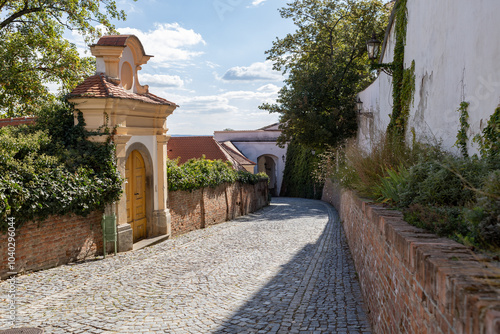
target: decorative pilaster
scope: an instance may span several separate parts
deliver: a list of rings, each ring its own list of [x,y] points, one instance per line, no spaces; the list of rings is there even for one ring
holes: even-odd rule
[[[133,246],[133,230],[127,222],[127,201],[125,187],[126,186],[125,181],[122,185],[123,189],[123,194],[116,204],[116,213],[118,237],[118,251],[121,252],[132,250]],[[116,152],[117,168],[123,180],[126,180],[126,145],[132,136],[121,135],[119,136],[115,136],[114,141],[116,148]]]
[[[161,135],[156,135],[157,145],[157,185],[158,207],[154,212],[153,218],[156,229],[156,235],[171,235],[171,217],[167,206],[168,196],[167,173],[166,161],[167,159],[167,143],[171,136]]]

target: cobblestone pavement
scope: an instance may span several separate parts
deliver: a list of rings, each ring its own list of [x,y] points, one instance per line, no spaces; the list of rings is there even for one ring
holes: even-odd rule
[[[365,314],[359,285],[349,250],[335,210],[324,202],[302,199],[276,198],[270,206],[254,214],[168,240],[160,244],[140,250],[85,263],[69,265],[17,277],[17,327],[41,327],[45,333],[309,333],[371,333],[370,326]],[[8,282],[0,282],[0,329],[7,329],[5,321],[7,304],[6,295]]]

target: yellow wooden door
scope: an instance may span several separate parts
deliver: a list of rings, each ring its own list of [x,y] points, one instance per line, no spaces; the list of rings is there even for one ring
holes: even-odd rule
[[[130,152],[130,154],[126,164],[126,186],[127,208],[127,222],[132,226],[133,232],[133,242],[146,238],[146,227],[147,223],[146,214],[146,177],[144,160],[141,154],[137,151]]]

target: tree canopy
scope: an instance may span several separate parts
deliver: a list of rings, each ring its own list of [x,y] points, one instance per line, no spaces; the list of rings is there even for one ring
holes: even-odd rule
[[[125,13],[118,9],[115,0],[0,0],[0,58],[2,62],[0,68],[0,114],[11,117],[34,114],[43,107],[55,102],[55,96],[47,89],[46,84],[53,83],[60,84],[62,92],[70,91],[83,79],[94,71],[94,60],[89,57],[80,57],[75,45],[63,37],[66,31],[74,31],[82,35],[87,43],[94,41],[102,33],[116,32],[111,20],[125,20]],[[96,27],[103,27],[102,31]]]
[[[298,143],[314,149],[321,149],[328,145],[334,146],[344,139],[354,135],[357,129],[355,106],[355,95],[367,86],[373,79],[366,53],[366,42],[374,32],[381,39],[387,24],[389,9],[381,0],[296,0],[279,10],[282,18],[291,18],[297,27],[296,31],[283,38],[277,38],[273,43],[273,47],[267,51],[268,59],[274,61],[274,68],[288,75],[275,104],[264,104],[259,108],[280,114],[282,133],[278,141],[281,145],[293,139]]]

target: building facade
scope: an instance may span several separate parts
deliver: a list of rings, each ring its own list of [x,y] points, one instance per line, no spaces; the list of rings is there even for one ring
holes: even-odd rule
[[[113,138],[116,148],[117,165],[124,181],[124,194],[117,203],[108,209],[116,214],[118,234],[118,251],[127,251],[132,249],[134,243],[144,239],[170,235],[170,215],[167,205],[168,192],[166,170],[167,144],[169,137],[167,133],[167,117],[177,108],[176,104],[150,93],[148,87],[140,84],[138,78],[138,71],[152,57],[145,53],[142,44],[136,36],[131,35],[103,36],[96,44],[91,46],[91,52],[96,58],[96,74],[88,78],[69,94],[69,101],[75,104],[75,108],[83,113],[87,129],[95,131],[104,126],[117,129]],[[93,140],[103,140],[103,136],[95,136]]]
[[[275,124],[256,130],[230,131],[214,131],[214,139],[221,143],[228,142],[232,143],[246,157],[257,164],[254,168],[254,173],[265,172],[269,177],[269,189],[272,196],[280,196],[283,179],[283,175],[286,159],[286,155],[287,145],[280,147],[277,144],[277,139],[282,132],[279,128],[279,124]]]

